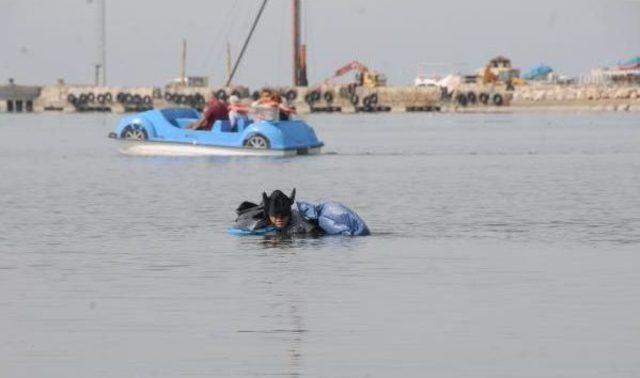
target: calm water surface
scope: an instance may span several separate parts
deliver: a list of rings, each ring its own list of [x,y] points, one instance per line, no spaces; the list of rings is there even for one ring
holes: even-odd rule
[[[327,155],[293,158],[192,158],[127,156],[119,153],[116,142],[105,138],[118,118],[112,115],[0,115],[0,377],[328,376],[503,377],[640,377],[640,117],[631,114],[473,115],[421,114],[308,116],[308,120],[325,142]],[[234,218],[233,210],[242,200],[259,200],[261,192],[296,187],[300,200],[335,199],[357,209],[376,235],[365,238],[334,237],[283,241],[229,237],[224,231]]]

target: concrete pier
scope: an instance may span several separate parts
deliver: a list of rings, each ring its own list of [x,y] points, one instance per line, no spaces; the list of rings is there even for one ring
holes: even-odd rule
[[[372,88],[349,85],[323,85],[315,87],[288,87],[270,88],[289,100],[299,113],[326,112],[354,113],[363,112],[428,112],[435,111],[458,112],[481,112],[558,109],[572,109],[602,111],[640,111],[640,85],[556,85],[531,82],[525,85],[518,85],[510,92],[502,85],[464,84],[445,90],[438,87],[393,86]],[[36,86],[22,86],[12,83],[0,87],[0,112],[52,111],[69,112],[135,112],[153,108],[175,107],[184,106],[202,109],[208,100],[214,96],[225,99],[232,95],[238,96],[246,104],[251,104],[260,91],[240,86],[229,88],[168,86],[164,88],[156,87],[105,87],[85,85],[71,85],[60,82],[54,85]]]

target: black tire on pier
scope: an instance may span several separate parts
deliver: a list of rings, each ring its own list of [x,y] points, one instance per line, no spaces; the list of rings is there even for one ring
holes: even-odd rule
[[[79,97],[79,101],[77,101],[81,104],[85,104],[86,102],[87,104],[88,98],[87,94],[82,93]]]
[[[129,125],[124,128],[120,136],[122,139],[135,140],[148,140],[148,135],[146,131],[142,126],[135,124]]]
[[[104,94],[105,102],[110,104],[111,102],[112,104],[113,99],[112,94],[108,92]]]
[[[291,102],[295,100],[297,97],[297,92],[295,89],[291,89],[286,92],[284,97],[289,101]]]
[[[477,101],[477,97],[475,93],[471,91],[470,90],[467,94],[467,99],[470,104],[475,104]]]
[[[220,89],[216,92],[215,97],[219,100],[226,101],[228,97],[228,96],[225,90],[224,89]]]
[[[203,95],[199,93],[196,93],[194,96],[194,100],[195,104],[199,106],[204,105],[205,101],[205,99]]]
[[[136,94],[132,96],[132,102],[136,105],[141,105],[143,103],[142,96],[138,95],[140,94]]]
[[[320,100],[321,96],[321,92],[319,90],[315,90],[311,92],[311,98],[313,102],[316,102]]]
[[[67,97],[67,101],[70,103],[75,105],[77,103],[78,99],[74,94],[69,94]]]
[[[105,99],[103,94],[98,94],[96,97],[96,101],[100,104],[104,104],[105,103]]]
[[[172,101],[172,94],[169,92],[165,92],[163,98],[164,96],[164,100],[168,102]]]
[[[237,90],[235,89],[231,91],[231,95],[236,97],[241,98],[241,93]]]
[[[323,96],[325,101],[329,104],[331,104],[332,103],[334,99],[334,95],[333,91],[326,91]]]
[[[260,134],[254,134],[246,140],[243,144],[245,148],[260,149],[269,149],[270,147],[270,143],[268,139],[262,135]]]
[[[351,97],[350,100],[353,106],[357,106],[359,101],[359,97],[358,95],[354,93]]]
[[[482,103],[486,105],[489,103],[489,94],[483,92],[478,95],[478,100]]]
[[[94,93],[89,93],[87,96],[87,101],[90,102],[94,102],[96,98],[95,97]]]
[[[493,104],[497,106],[499,106],[503,105],[504,100],[501,94],[497,93],[493,95]]]
[[[119,103],[124,103],[126,99],[126,94],[122,92],[119,92],[116,96],[116,101]]]
[[[370,108],[372,105],[371,101],[371,97],[369,96],[367,96],[363,98],[363,105],[365,108],[366,109]]]
[[[464,94],[460,93],[456,96],[456,102],[460,105],[464,107],[467,106],[468,101],[466,96]]]
[[[369,96],[370,98],[371,105],[374,106],[378,104],[378,97],[377,93],[374,93]]]
[[[146,105],[151,106],[152,104],[152,97],[148,95],[146,95],[142,98],[142,102]]]

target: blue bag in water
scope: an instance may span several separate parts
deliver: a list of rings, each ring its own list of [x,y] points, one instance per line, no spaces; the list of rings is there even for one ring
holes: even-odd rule
[[[371,234],[365,222],[357,213],[338,202],[330,201],[325,201],[316,205],[305,202],[297,202],[297,206],[300,214],[306,219],[310,221],[316,221],[326,234],[331,235],[365,236]]]

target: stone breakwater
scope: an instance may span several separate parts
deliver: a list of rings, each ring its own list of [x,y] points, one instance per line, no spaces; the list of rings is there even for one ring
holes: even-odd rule
[[[592,100],[615,99],[636,99],[640,98],[640,87],[617,87],[595,86],[529,86],[525,85],[517,88],[514,94],[514,101],[555,101],[578,100]]]
[[[582,108],[590,110],[607,111],[640,111],[640,86],[614,86],[592,85],[524,85],[517,87],[513,94],[512,105],[516,107],[520,106],[525,107],[567,107]]]

